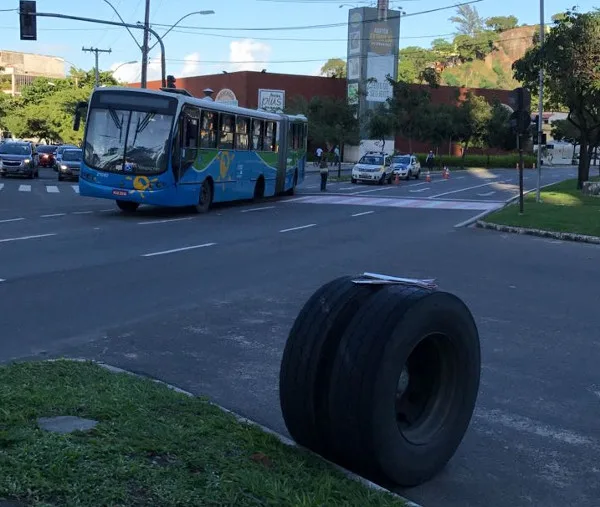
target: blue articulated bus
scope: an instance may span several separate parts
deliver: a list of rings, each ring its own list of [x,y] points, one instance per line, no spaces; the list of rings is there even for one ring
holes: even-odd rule
[[[192,206],[199,212],[207,212],[214,203],[293,194],[297,185],[303,181],[305,174],[308,123],[306,117],[266,112],[215,102],[210,98],[194,98],[182,90],[160,91],[119,87],[107,87],[94,90],[87,107],[87,117],[83,145],[84,154],[81,166],[79,187],[81,196],[114,199],[120,209],[127,212],[135,211],[141,204],[170,207]],[[78,111],[74,128],[78,128],[79,120]]]

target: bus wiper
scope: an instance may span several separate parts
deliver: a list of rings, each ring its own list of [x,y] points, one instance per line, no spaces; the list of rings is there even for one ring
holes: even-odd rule
[[[113,109],[109,108],[108,110],[111,117],[116,126],[119,130],[119,142],[123,141],[122,140],[122,128],[123,124],[122,120],[121,120]]]
[[[136,129],[132,146],[135,146],[137,138],[137,135],[143,131],[149,124],[149,123],[155,115],[155,113],[147,113],[144,118],[140,120],[138,117],[138,119]]]

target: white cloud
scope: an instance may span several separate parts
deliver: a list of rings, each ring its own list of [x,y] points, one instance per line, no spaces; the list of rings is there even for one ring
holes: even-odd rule
[[[110,70],[115,71],[113,75],[116,79],[125,83],[133,83],[141,81],[141,62],[131,63],[117,62],[110,66]],[[148,67],[148,81],[157,80],[161,79],[161,64],[160,51],[153,57],[149,58]]]
[[[200,55],[197,51],[184,57],[184,64],[179,76],[184,77],[197,76],[200,72]]]
[[[239,41],[232,41],[230,44],[230,54],[231,70],[236,71],[248,70],[251,71],[259,71],[268,66],[263,62],[269,59],[272,48],[267,44],[249,39],[244,39]],[[233,63],[235,62],[243,62],[241,63]]]

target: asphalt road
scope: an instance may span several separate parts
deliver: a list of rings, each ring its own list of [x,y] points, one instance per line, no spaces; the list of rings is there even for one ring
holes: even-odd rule
[[[309,176],[300,195],[290,199],[219,207],[206,216],[148,209],[131,216],[120,215],[109,202],[89,200],[68,194],[71,183],[61,184],[61,192],[48,194],[45,181],[33,182],[38,192],[12,192],[13,179],[0,192],[0,295],[2,305],[0,361],[28,357],[54,357],[62,355],[93,358],[162,379],[196,393],[207,395],[223,405],[285,434],[279,409],[277,386],[279,362],[287,333],[303,302],[322,284],[341,274],[375,271],[394,275],[437,278],[442,288],[462,296],[475,314],[481,335],[483,360],[482,386],[474,420],[457,454],[440,476],[423,486],[399,493],[427,507],[565,506],[596,506],[600,493],[599,439],[600,397],[597,362],[600,344],[594,315],[600,302],[596,281],[599,247],[453,227],[481,211],[473,209],[379,205],[351,192],[377,189],[384,201],[456,202],[467,204],[476,183],[487,183],[481,174],[455,173],[430,196],[411,200],[404,195],[421,182],[402,182],[400,188],[355,186],[351,189],[327,192],[326,197],[342,196],[346,203],[319,204],[302,199],[320,197],[310,188],[319,177]],[[556,177],[547,172],[550,182],[569,175],[567,168]],[[9,184],[14,201],[5,201]],[[442,190],[458,192],[435,198]],[[480,199],[495,205],[491,195]]]

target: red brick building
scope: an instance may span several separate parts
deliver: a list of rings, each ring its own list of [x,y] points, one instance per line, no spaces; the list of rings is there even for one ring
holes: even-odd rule
[[[234,93],[239,105],[243,107],[258,108],[259,89],[276,90],[281,90],[285,92],[285,103],[289,104],[295,96],[301,96],[308,100],[315,96],[346,97],[346,79],[301,75],[279,74],[264,72],[241,71],[237,72],[190,77],[177,78],[177,87],[185,89],[193,95],[199,97],[204,97],[203,89],[209,88],[214,91],[213,98],[222,90],[230,90]],[[432,103],[458,103],[456,97],[458,92],[459,101],[463,100],[469,90],[491,101],[497,100],[508,105],[509,95],[509,90],[481,89],[471,89],[441,86],[438,88],[430,89]],[[427,143],[412,141],[413,152],[426,152],[431,148]],[[397,137],[395,147],[401,150],[409,150],[408,141],[401,137]],[[147,86],[152,89],[159,89],[161,85],[160,81],[150,81]],[[448,153],[451,148],[447,145],[439,147],[442,153]],[[128,85],[134,87],[139,87],[139,83]],[[458,147],[453,147],[453,151],[457,154]],[[412,85],[417,89],[422,85]]]

